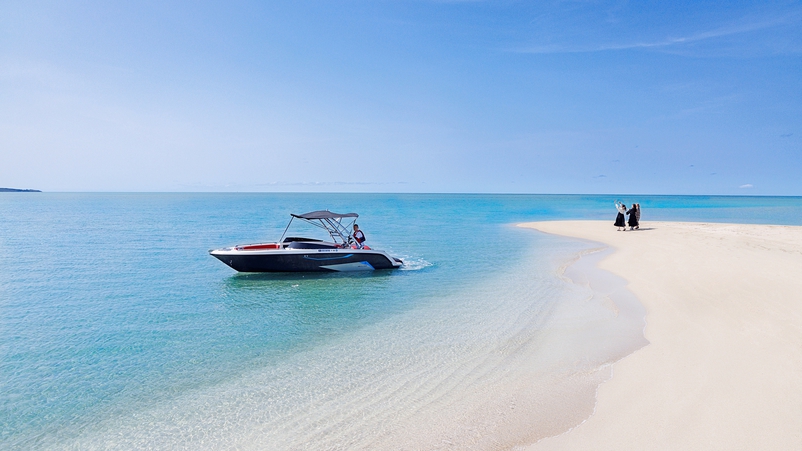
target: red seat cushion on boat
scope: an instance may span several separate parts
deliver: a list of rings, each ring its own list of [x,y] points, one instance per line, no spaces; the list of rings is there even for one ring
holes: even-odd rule
[[[280,245],[276,243],[269,243],[267,244],[260,244],[252,245],[238,246],[237,249],[240,250],[249,250],[272,249],[279,249]]]

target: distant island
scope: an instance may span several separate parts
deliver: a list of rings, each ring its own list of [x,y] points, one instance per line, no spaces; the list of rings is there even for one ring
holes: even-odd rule
[[[41,192],[40,190],[30,189],[23,189],[5,188],[0,188],[0,192]]]

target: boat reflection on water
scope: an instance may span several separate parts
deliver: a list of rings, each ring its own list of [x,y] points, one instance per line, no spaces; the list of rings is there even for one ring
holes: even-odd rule
[[[223,316],[236,323],[238,330],[248,330],[260,338],[254,338],[261,349],[267,341],[271,348],[284,350],[313,344],[324,338],[339,335],[380,321],[413,308],[421,300],[406,296],[387,296],[387,292],[398,291],[398,285],[410,283],[385,271],[375,271],[356,274],[328,273],[238,274],[222,279],[220,286],[221,294],[218,308],[224,311]]]

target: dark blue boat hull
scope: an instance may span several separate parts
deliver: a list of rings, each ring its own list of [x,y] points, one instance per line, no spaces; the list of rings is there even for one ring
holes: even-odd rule
[[[345,252],[331,253],[323,252],[319,253],[311,252],[307,254],[296,253],[286,254],[279,252],[264,254],[250,254],[242,252],[237,255],[216,254],[212,253],[212,255],[238,272],[324,272],[392,269],[400,266],[400,261],[396,260],[395,265],[384,253],[362,252]]]

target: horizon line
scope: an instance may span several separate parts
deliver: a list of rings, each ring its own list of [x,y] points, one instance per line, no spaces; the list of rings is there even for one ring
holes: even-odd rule
[[[378,194],[395,195],[468,195],[472,196],[487,195],[522,196],[640,196],[663,197],[775,197],[802,198],[802,194],[797,195],[789,194],[669,194],[647,193],[591,193],[569,192],[562,193],[552,192],[500,192],[452,191],[410,192],[370,192],[348,191],[66,191],[23,190],[12,192],[4,192],[8,194],[15,193],[23,193],[34,194],[38,193],[51,194],[332,194],[336,195],[349,194],[355,194],[374,195]]]

